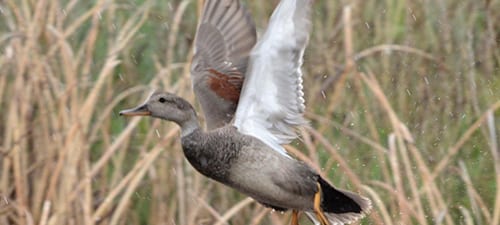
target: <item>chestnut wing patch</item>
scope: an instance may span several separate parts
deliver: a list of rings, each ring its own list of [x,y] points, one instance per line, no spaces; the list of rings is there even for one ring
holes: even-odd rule
[[[238,70],[232,71],[230,75],[222,73],[214,69],[208,69],[208,71],[212,76],[208,76],[207,83],[208,87],[215,93],[220,97],[224,99],[232,102],[236,105],[238,103],[241,89],[243,81],[243,76]]]

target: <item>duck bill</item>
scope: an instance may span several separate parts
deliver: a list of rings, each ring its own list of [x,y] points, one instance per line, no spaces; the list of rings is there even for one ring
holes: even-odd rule
[[[151,114],[152,113],[148,110],[146,105],[145,104],[134,108],[130,109],[123,110],[119,112],[119,115],[122,116],[150,116]]]

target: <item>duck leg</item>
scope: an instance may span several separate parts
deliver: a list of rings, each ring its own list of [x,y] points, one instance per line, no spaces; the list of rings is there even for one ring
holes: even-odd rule
[[[297,210],[293,210],[292,213],[291,225],[299,225],[298,220],[298,213],[299,213]]]
[[[321,203],[322,191],[321,187],[319,183],[317,183],[318,188],[318,192],[314,195],[314,209],[313,209],[317,217],[321,224],[322,225],[331,225],[328,220],[324,214],[323,210],[321,208]]]

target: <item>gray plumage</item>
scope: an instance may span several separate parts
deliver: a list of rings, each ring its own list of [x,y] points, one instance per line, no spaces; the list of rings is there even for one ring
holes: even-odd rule
[[[319,175],[302,162],[286,157],[272,150],[262,142],[254,137],[238,133],[234,126],[226,126],[207,133],[198,129],[182,138],[182,145],[185,156],[195,169],[204,175],[238,190],[243,193],[250,196],[262,204],[279,209],[287,209],[312,210],[311,198],[317,191],[316,183]]]

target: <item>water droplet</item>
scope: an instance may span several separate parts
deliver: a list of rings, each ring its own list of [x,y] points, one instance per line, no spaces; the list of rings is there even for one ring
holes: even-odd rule
[[[2,198],[6,205],[9,204],[9,200],[4,196],[2,196]]]
[[[5,56],[10,59],[11,58],[13,58],[14,52],[13,48],[10,46],[9,46],[5,48]]]

